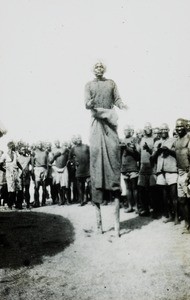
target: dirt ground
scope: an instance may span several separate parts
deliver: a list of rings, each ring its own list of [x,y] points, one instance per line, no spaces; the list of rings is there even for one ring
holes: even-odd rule
[[[121,238],[115,238],[113,228],[113,204],[102,206],[103,226],[104,234],[99,236],[96,232],[94,208],[90,203],[83,207],[74,204],[69,206],[50,205],[30,210],[32,211],[11,212],[2,208],[0,214],[0,261],[1,265],[0,274],[0,300],[15,300],[44,300],[48,299],[55,300],[109,300],[113,299],[122,300],[130,299],[153,300],[184,300],[190,299],[190,235],[182,234],[184,223],[175,226],[171,223],[164,224],[162,219],[154,220],[149,217],[140,217],[134,213],[127,214],[121,207]],[[12,235],[8,235],[11,230]],[[12,246],[12,250],[8,249]]]

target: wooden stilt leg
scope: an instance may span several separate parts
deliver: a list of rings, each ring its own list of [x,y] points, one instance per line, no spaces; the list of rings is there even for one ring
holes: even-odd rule
[[[103,233],[102,226],[102,220],[101,213],[100,204],[98,203],[93,203],[95,204],[96,216],[97,228],[97,232],[102,234]]]
[[[118,198],[115,198],[115,209],[114,213],[115,217],[115,233],[117,237],[120,237],[120,202]]]

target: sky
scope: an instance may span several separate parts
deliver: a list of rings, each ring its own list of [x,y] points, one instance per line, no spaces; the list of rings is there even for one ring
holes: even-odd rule
[[[116,82],[121,98],[130,107],[126,112],[116,109],[119,118],[118,133],[122,138],[123,132],[123,127],[127,124],[133,125],[135,129],[142,128],[146,122],[151,122],[153,127],[158,126],[165,122],[173,129],[177,118],[182,117],[190,119],[190,20],[189,16],[190,6],[190,0],[53,0],[0,0],[0,101],[1,105],[0,119],[8,130],[7,134],[0,139],[0,149],[10,140],[23,140],[31,143],[40,140],[53,141],[59,138],[61,141],[70,140],[74,134],[81,134],[84,142],[88,144],[90,124],[90,112],[84,107],[84,88],[86,83],[94,78],[92,67],[96,62],[101,60],[107,67],[106,78],[111,78]]]

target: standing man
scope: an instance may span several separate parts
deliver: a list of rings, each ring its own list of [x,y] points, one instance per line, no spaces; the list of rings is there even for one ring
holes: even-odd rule
[[[1,201],[3,198],[3,205],[8,202],[8,196],[7,185],[6,178],[5,165],[5,161],[4,163],[0,163],[0,204],[1,206]],[[1,162],[1,157],[2,157],[4,152],[1,149],[0,152],[0,160]]]
[[[51,151],[48,156],[49,162],[50,167],[51,165],[51,179],[52,177],[51,191],[52,203],[54,204],[58,203],[61,204],[60,198],[58,194],[58,187],[56,185],[56,176],[57,172],[55,164],[55,160],[51,160],[53,159],[55,154],[61,152],[61,146],[60,139],[59,141],[58,139],[54,141],[54,147],[52,147]],[[50,162],[53,161],[53,163]]]
[[[157,142],[155,141],[160,140],[161,136],[161,131],[159,127],[155,127],[153,130],[153,134],[154,142]]]
[[[53,185],[55,185],[56,189],[56,193],[58,196],[59,201],[59,205],[61,205],[65,204],[66,201],[68,201],[68,197],[66,197],[66,195],[68,187],[68,182],[69,178],[68,177],[68,173],[67,164],[69,156],[69,151],[65,143],[63,143],[62,146],[57,147],[57,151],[55,153],[55,149],[54,151],[52,160],[50,160],[50,163],[53,164],[54,162],[54,167],[53,165],[54,170],[53,181]]]
[[[50,188],[50,192],[52,201],[52,204],[56,204],[58,199],[57,190],[56,191],[56,186],[53,181],[53,176],[55,172],[54,171],[53,167],[51,163],[52,158],[53,160],[53,155],[52,146],[50,142],[49,141],[46,145],[45,150],[47,151],[48,157],[48,173],[46,181],[46,198],[48,198],[49,191],[47,190],[47,186],[51,187]]]
[[[22,189],[23,197],[25,200],[28,209],[30,206],[30,176],[31,158],[29,154],[27,154],[26,144],[25,146],[24,144],[19,148],[19,152],[18,161],[22,167],[22,177],[21,175]]]
[[[142,129],[137,129],[136,132],[136,143],[139,144],[140,144],[141,140],[144,135],[144,133]]]
[[[0,161],[0,169],[5,172],[6,172],[6,177],[8,193],[8,201],[7,203],[9,208],[12,209],[12,208],[15,203],[15,207],[22,210],[22,203],[23,199],[22,188],[21,180],[22,172],[22,167],[18,161],[18,158],[15,149],[15,144],[13,141],[9,141],[7,145],[8,149],[7,153],[3,154]]]
[[[125,212],[129,213],[134,211],[134,206],[137,210],[137,197],[138,193],[137,189],[138,173],[139,171],[138,166],[138,162],[140,157],[139,152],[137,149],[138,146],[136,144],[135,139],[132,135],[132,130],[131,126],[127,125],[126,125],[124,129],[124,133],[125,137],[122,141],[121,146],[122,157],[121,168],[121,181],[124,185],[124,187],[122,191],[122,196],[123,194],[123,190],[125,191],[126,189],[126,194],[127,198],[128,208]]]
[[[115,200],[115,227],[116,235],[120,236],[119,223],[119,214],[120,180],[120,159],[119,140],[117,132],[117,116],[113,108],[114,105],[121,109],[125,109],[126,105],[122,101],[119,95],[116,84],[113,80],[104,78],[103,76],[107,68],[100,61],[94,65],[93,70],[96,78],[92,81],[88,82],[85,87],[85,101],[86,109],[91,110],[92,120],[90,139],[90,168],[92,192],[92,200],[95,205],[97,214],[97,221],[98,231],[102,233],[102,224],[100,206],[103,200],[103,194],[105,190],[111,191]]]
[[[71,149],[70,152],[70,160],[76,167],[76,171],[75,175],[77,180],[77,185],[78,195],[81,207],[82,206],[83,206],[87,203],[87,199],[85,199],[85,187],[88,183],[90,176],[90,153],[89,146],[82,143],[82,139],[80,135],[75,136],[74,145]]]
[[[39,193],[40,186],[42,186],[42,201],[41,205],[44,206],[46,202],[46,180],[48,173],[48,154],[46,150],[44,150],[42,142],[41,141],[36,144],[36,148],[32,157],[32,172],[34,176],[35,185],[34,190],[34,207],[38,207],[40,206]]]
[[[178,168],[178,195],[179,205],[185,220],[185,225],[186,229],[183,233],[190,233],[190,199],[189,188],[188,188],[190,181],[190,140],[188,134],[186,130],[186,121],[183,119],[178,119],[176,122],[176,131],[178,135],[178,138],[176,139],[175,146],[176,156]]]
[[[144,136],[141,141],[140,144],[140,168],[138,181],[139,191],[139,196],[140,200],[141,210],[139,214],[141,216],[149,216],[150,214],[150,207],[155,205],[154,200],[155,202],[155,192],[156,180],[156,176],[154,173],[154,169],[150,161],[150,158],[152,154],[154,143],[154,139],[152,133],[152,127],[150,123],[146,123],[144,127]]]
[[[71,161],[70,158],[70,153],[72,149],[75,145],[75,137],[74,135],[70,143],[69,148],[69,160],[67,165],[68,169],[69,179],[68,196],[69,202],[77,203],[78,201],[77,181],[76,176],[76,168],[74,160]]]
[[[177,164],[176,157],[174,141],[175,142],[174,138],[169,138],[169,128],[167,124],[163,123],[160,128],[161,134],[161,139],[155,142],[154,147],[152,158],[155,162],[157,166],[156,168],[157,180],[157,185],[161,187],[162,196],[163,202],[164,214],[166,217],[165,223],[175,220],[175,224],[179,224],[178,217],[178,210],[177,187],[177,180],[178,176],[177,169]]]

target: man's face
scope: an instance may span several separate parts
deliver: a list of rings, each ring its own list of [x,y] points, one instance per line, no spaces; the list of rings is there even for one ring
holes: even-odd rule
[[[146,125],[144,128],[144,132],[146,136],[151,136],[152,134],[152,127],[150,125]]]
[[[136,137],[140,139],[143,137],[143,132],[141,131],[137,131],[136,133]]]
[[[48,152],[51,152],[51,143],[47,143],[46,148]]]
[[[76,137],[74,135],[71,140],[71,142],[74,146],[76,143]]]
[[[165,139],[169,136],[169,129],[167,128],[163,128],[165,127],[161,128],[161,136],[164,140]]]
[[[61,148],[68,148],[68,142],[64,141],[61,146],[63,147]]]
[[[43,146],[41,142],[38,142],[36,146],[39,150],[43,150]]]
[[[58,140],[57,139],[54,143],[57,148],[61,147],[60,146],[60,141]]]
[[[190,132],[190,120],[188,120],[186,126],[187,132]]]
[[[25,155],[26,150],[25,147],[21,147],[19,152],[20,152],[21,155]]]
[[[8,147],[11,151],[15,151],[15,144],[13,143],[9,143]]]
[[[96,77],[102,77],[104,74],[105,70],[104,66],[100,63],[97,63],[94,68],[94,73]]]
[[[79,136],[77,136],[75,140],[75,144],[77,145],[81,145],[82,143],[82,138]]]
[[[181,121],[177,121],[176,124],[176,131],[179,137],[183,137],[186,133],[185,123]]]
[[[160,129],[159,128],[155,128],[153,131],[153,137],[156,139],[160,139],[161,133]]]
[[[124,134],[126,138],[127,138],[131,137],[131,130],[127,128],[128,129],[124,129]]]

